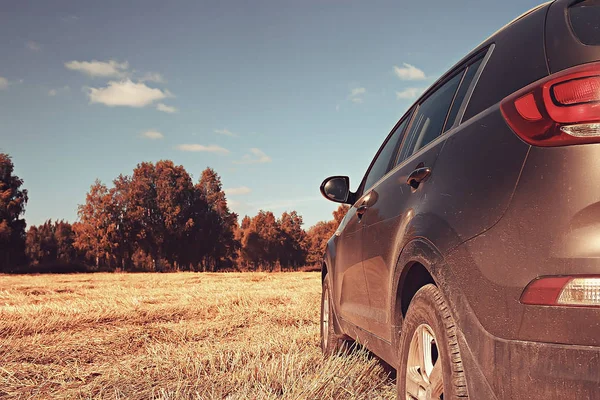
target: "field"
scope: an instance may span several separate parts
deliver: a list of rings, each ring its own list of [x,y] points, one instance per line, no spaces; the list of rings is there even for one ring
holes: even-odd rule
[[[241,273],[221,274],[175,273],[171,274],[97,274],[18,276],[0,275],[0,398],[27,398],[188,399],[395,399],[395,387],[378,361],[364,352],[324,359],[319,349],[320,273]]]

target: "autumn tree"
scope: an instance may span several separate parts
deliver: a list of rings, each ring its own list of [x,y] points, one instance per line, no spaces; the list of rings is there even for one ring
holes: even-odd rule
[[[280,241],[281,245],[281,249],[279,253],[279,261],[282,266],[296,268],[305,265],[307,253],[304,243],[306,242],[306,233],[302,227],[303,223],[302,217],[295,211],[283,213],[278,223],[281,237]]]
[[[120,266],[117,259],[118,249],[121,244],[121,238],[118,233],[119,225],[116,216],[114,197],[115,191],[110,189],[97,179],[90,189],[86,196],[86,202],[78,208],[79,223],[74,225],[75,236],[74,247],[86,254],[87,258],[91,260],[96,269],[101,267],[113,269]]]
[[[334,210],[332,214],[334,218],[333,220],[335,224],[334,232],[339,226],[346,215],[350,207],[350,206],[343,204],[342,204],[335,210]]]
[[[212,271],[216,271],[223,263],[226,259],[230,259],[234,257],[239,244],[235,239],[234,232],[236,226],[237,214],[230,212],[222,186],[220,176],[211,168],[206,168],[203,172],[201,177],[196,187],[200,194],[200,196],[206,205],[206,217],[203,222],[204,236],[203,246],[205,247],[206,253],[204,264]]]
[[[151,260],[153,270],[163,271],[167,265],[177,268],[177,263],[188,261],[182,254],[182,247],[194,226],[194,221],[191,217],[191,210],[194,200],[193,185],[190,177],[183,166],[175,166],[172,161],[167,160],[154,163],[140,163],[134,170],[132,177],[121,177],[115,181],[115,193],[113,197],[114,210],[113,219],[120,228],[118,231],[121,241],[128,244],[125,254],[131,254],[138,262],[142,260],[147,269],[146,260]]]
[[[31,226],[27,232],[26,236],[25,249],[26,256],[28,261],[30,265],[38,265],[44,256],[44,250],[42,250],[42,236],[37,226]]]
[[[241,254],[244,262],[252,266],[253,269],[258,269],[265,266],[268,270],[272,271],[275,266],[281,251],[282,238],[280,231],[279,223],[272,212],[260,210],[257,215],[250,220],[247,229],[243,229],[243,236],[241,246]]]
[[[331,237],[335,231],[335,221],[319,221],[307,231],[307,236],[306,247],[308,255],[307,256],[307,265],[315,265],[321,263],[323,258],[323,254],[325,250],[327,242]]]
[[[39,226],[33,226],[28,230],[26,238],[26,255],[31,266],[63,266],[68,270],[69,267],[77,266],[83,261],[78,257],[78,253],[74,246],[75,234],[71,224],[62,220],[53,222],[50,220]]]
[[[175,166],[172,161],[158,161],[155,166],[156,172],[156,201],[160,218],[159,232],[154,236],[159,238],[162,246],[161,254],[167,262],[177,269],[177,263],[188,260],[181,256],[182,250],[181,245],[199,222],[194,220],[190,214],[195,199],[192,179],[183,166]]]
[[[6,154],[0,152],[0,271],[5,271],[24,261],[25,231],[26,225],[25,220],[21,218],[25,211],[25,208],[28,198],[27,190],[21,188],[24,181],[14,174],[14,166],[10,157]]]
[[[337,209],[332,212],[333,220],[327,221],[320,221],[308,230],[305,245],[307,252],[307,264],[312,265],[321,263],[327,242],[333,235],[341,223],[349,208],[347,205],[340,205]]]
[[[254,218],[244,217],[236,235],[241,244],[239,265],[245,268],[257,269],[262,268],[272,271],[275,267],[296,268],[305,264],[307,252],[305,247],[306,233],[302,227],[302,218],[296,211],[284,212],[278,220],[272,212],[260,210]]]
[[[239,244],[237,252],[237,266],[244,270],[249,268],[249,257],[244,253],[244,249],[245,237],[248,231],[251,222],[251,218],[247,215],[242,219],[242,223],[237,226],[234,232],[234,238]]]

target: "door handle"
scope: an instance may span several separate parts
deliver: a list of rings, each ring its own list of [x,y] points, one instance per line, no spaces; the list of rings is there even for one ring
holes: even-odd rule
[[[411,186],[412,188],[417,189],[422,181],[424,181],[431,173],[431,168],[427,167],[421,167],[416,169],[409,175],[407,180],[407,184]]]
[[[368,209],[369,208],[368,205],[364,204],[362,204],[357,208],[356,212],[359,222],[360,222],[363,216]]]

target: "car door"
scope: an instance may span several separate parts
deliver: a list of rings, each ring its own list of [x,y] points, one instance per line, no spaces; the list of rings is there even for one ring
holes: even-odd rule
[[[384,175],[388,172],[393,162],[409,119],[405,117],[388,136],[380,148],[367,171],[357,192],[358,200],[349,210],[347,215],[342,224],[343,228],[339,235],[336,254],[338,269],[340,273],[338,280],[341,286],[339,292],[342,317],[349,320],[364,329],[368,329],[371,311],[371,307],[368,292],[367,283],[362,265],[363,255],[364,225],[361,221],[366,209],[364,205],[373,199],[373,193],[369,196],[361,196],[364,187],[370,187]]]
[[[333,242],[336,250],[331,253],[335,255],[335,272],[333,293],[335,302],[339,311],[339,316],[343,319],[361,327],[366,327],[370,308],[365,276],[362,266],[362,226],[356,212],[356,205],[349,209],[340,226],[334,235]]]
[[[419,217],[419,210],[426,200],[427,178],[434,172],[435,162],[442,149],[444,143],[440,135],[452,127],[468,88],[477,70],[478,64],[471,73],[467,73],[467,68],[461,68],[436,87],[418,103],[402,143],[389,173],[365,192],[364,203],[358,205],[365,208],[361,222],[363,226],[363,267],[370,299],[369,328],[370,332],[388,341],[392,341],[391,316],[393,306],[391,297],[394,271],[398,251],[414,236],[408,229],[412,220]]]

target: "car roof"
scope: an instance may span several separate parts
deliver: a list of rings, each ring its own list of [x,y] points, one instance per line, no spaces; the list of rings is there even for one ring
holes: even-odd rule
[[[525,17],[535,12],[540,11],[555,2],[557,0],[552,0],[541,4],[525,12],[512,20],[496,31],[451,67],[431,85],[426,89],[423,93],[411,106],[411,108],[416,104],[420,103],[426,97],[450,76],[455,73],[457,69],[470,59],[478,54],[485,48],[494,43],[496,38],[503,32],[510,28],[515,23]]]

